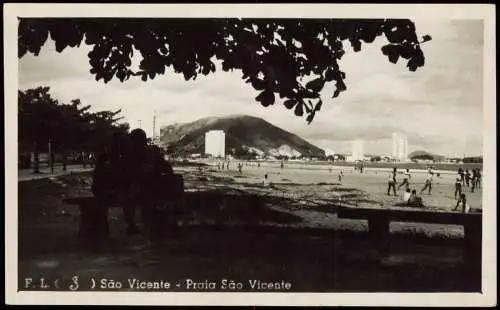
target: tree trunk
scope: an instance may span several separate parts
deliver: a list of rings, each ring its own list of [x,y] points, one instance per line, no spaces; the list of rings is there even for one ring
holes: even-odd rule
[[[52,175],[54,173],[54,169],[55,163],[54,164],[55,156],[54,152],[51,152],[50,156],[49,154],[50,158],[50,167]]]
[[[39,152],[38,143],[35,143],[34,146],[34,160],[33,173],[40,173],[39,166],[40,162],[39,159]]]
[[[63,151],[62,154],[62,168],[65,173],[67,170],[67,155],[65,151]]]

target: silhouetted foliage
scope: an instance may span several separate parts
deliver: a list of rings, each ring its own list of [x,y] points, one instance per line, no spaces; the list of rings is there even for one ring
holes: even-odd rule
[[[121,111],[102,111],[93,113],[89,112],[90,105],[82,106],[79,99],[72,100],[70,104],[64,104],[51,97],[49,87],[39,87],[18,92],[18,119],[19,141],[21,145],[30,145],[35,154],[35,161],[38,160],[38,152],[47,150],[48,141],[51,142],[52,151],[56,152],[79,151],[96,151],[100,148],[116,133],[127,133],[129,129],[128,124],[115,124],[122,118],[116,117]]]
[[[401,58],[407,60],[407,67],[411,72],[423,66],[425,60],[420,44],[432,38],[426,34],[420,41],[416,34],[414,24],[411,20],[395,19],[243,19],[230,18],[210,19],[126,19],[94,18],[90,19],[66,18],[21,18],[19,24],[18,45],[18,56],[23,57],[27,52],[37,55],[49,36],[55,43],[56,49],[59,53],[67,47],[76,47],[83,43],[94,46],[88,55],[91,71],[97,81],[102,80],[107,83],[114,78],[124,81],[137,76],[144,81],[165,74],[167,66],[176,73],[183,74],[186,80],[196,79],[199,74],[208,75],[216,71],[216,62],[220,60],[223,71],[241,70],[243,79],[259,92],[255,99],[265,107],[275,104],[278,95],[287,109],[293,110],[295,115],[301,117],[305,114],[307,122],[311,122],[323,103],[320,92],[333,83],[330,91],[333,99],[348,88],[345,83],[346,74],[340,68],[338,62],[345,53],[345,43],[350,44],[355,52],[361,51],[362,43],[372,43],[378,36],[385,36],[389,43],[382,47],[382,51],[393,64]],[[132,61],[135,50],[142,56],[138,70],[134,71]]]

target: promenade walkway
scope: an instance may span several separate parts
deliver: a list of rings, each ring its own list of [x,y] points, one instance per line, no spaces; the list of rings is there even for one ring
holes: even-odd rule
[[[40,167],[40,174],[33,173],[33,169],[22,169],[18,170],[18,182],[19,182],[55,177],[67,174],[78,172],[84,172],[93,170],[94,169],[87,165],[85,169],[81,164],[77,164],[73,165],[68,165],[66,171],[63,171],[62,166],[54,166],[54,171],[52,174],[50,167]]]

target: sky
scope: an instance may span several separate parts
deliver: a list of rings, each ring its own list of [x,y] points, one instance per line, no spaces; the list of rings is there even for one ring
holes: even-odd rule
[[[83,104],[91,104],[94,111],[121,109],[125,120],[134,128],[140,125],[151,136],[153,125],[153,114],[157,114],[157,127],[177,123],[191,122],[203,117],[242,114],[256,116],[297,135],[321,148],[340,153],[351,153],[353,139],[363,139],[365,153],[383,155],[390,155],[392,150],[391,136],[393,132],[405,133],[408,137],[409,151],[422,150],[449,156],[482,156],[483,129],[483,25],[481,20],[414,20],[419,35],[429,34],[433,39],[421,46],[425,56],[425,66],[414,72],[407,70],[405,60],[392,65],[379,49],[388,42],[381,36],[373,44],[364,44],[361,51],[357,53],[348,48],[339,65],[346,75],[347,90],[335,99],[330,99],[335,87],[326,85],[323,94],[323,107],[310,125],[304,118],[297,117],[278,102],[266,109],[254,100],[259,93],[241,79],[241,72],[224,72],[220,70],[209,76],[199,76],[196,80],[186,82],[182,76],[167,70],[167,74],[146,82],[136,78],[125,82],[113,81],[106,84],[102,81],[97,82],[89,72],[90,68],[87,55],[91,48],[83,44],[78,48],[67,48],[61,53],[56,53],[54,43],[49,38],[38,56],[28,54],[19,60],[19,89],[23,90],[40,86],[49,86],[53,97],[66,104],[75,98],[80,98]]]

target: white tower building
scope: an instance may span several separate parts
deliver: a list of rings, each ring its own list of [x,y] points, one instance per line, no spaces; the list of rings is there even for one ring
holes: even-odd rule
[[[363,160],[364,158],[364,141],[359,139],[352,141],[352,159],[353,161],[358,160]]]
[[[205,154],[210,155],[214,157],[225,157],[225,135],[224,131],[220,130],[212,130],[205,133]]]
[[[404,135],[399,133],[393,133],[392,136],[392,154],[393,158],[402,161],[406,161],[408,158],[408,143],[407,136]]]

